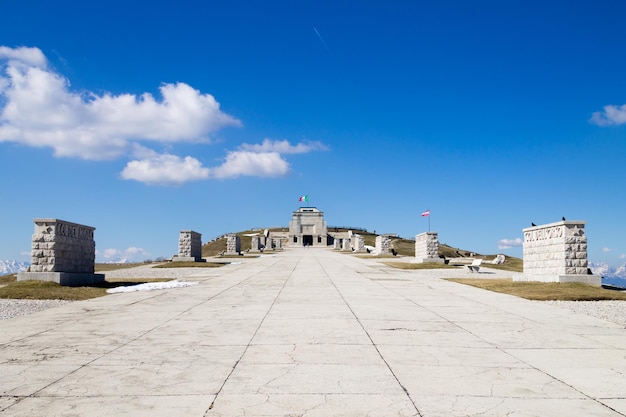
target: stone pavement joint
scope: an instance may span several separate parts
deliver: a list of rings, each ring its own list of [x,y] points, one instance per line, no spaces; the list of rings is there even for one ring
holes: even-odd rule
[[[61,306],[0,322],[0,416],[179,416],[190,417],[241,416],[471,416],[626,416],[626,331],[623,326],[556,307],[447,281],[441,278],[473,276],[465,269],[407,271],[389,267],[374,259],[363,259],[321,248],[290,249],[276,255],[242,259],[241,263],[214,269],[192,270],[183,279],[200,283],[189,287],[147,292],[121,293]],[[481,277],[513,277],[515,273],[481,268]]]

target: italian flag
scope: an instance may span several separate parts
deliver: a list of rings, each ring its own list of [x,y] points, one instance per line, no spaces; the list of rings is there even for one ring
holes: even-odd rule
[[[309,201],[309,197],[308,195],[304,195],[304,196],[299,197],[299,202],[307,202]]]

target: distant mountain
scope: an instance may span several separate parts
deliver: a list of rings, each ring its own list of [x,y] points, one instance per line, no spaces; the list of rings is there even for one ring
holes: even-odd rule
[[[626,278],[626,263],[625,263],[617,268],[611,266],[604,262],[594,263],[596,262],[589,262],[589,267],[594,275],[599,275],[605,277],[613,277]]]
[[[13,260],[8,260],[4,261],[0,260],[0,275],[6,275],[25,271],[29,268],[29,263],[24,262],[20,262]]]

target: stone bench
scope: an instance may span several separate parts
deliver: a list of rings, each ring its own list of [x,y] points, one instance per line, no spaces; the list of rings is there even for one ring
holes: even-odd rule
[[[471,264],[467,265],[467,266],[471,273],[475,272],[479,272],[480,266],[482,262],[482,259],[474,259]]]

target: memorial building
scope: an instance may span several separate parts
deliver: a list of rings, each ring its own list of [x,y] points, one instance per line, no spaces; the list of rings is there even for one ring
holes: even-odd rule
[[[289,244],[293,246],[328,246],[328,236],[327,225],[325,221],[323,212],[314,207],[301,207],[292,213],[292,218],[289,225]]]

